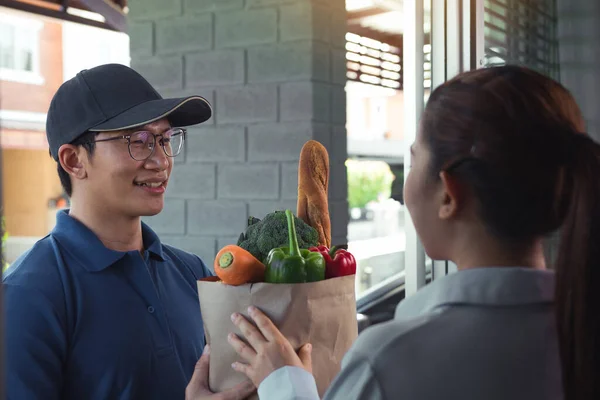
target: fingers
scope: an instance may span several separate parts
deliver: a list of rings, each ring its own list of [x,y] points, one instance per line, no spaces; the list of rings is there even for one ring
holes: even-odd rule
[[[248,309],[249,314],[256,323],[262,334],[268,341],[272,341],[277,340],[285,338],[269,318],[261,311],[258,308],[250,306]]]
[[[247,364],[242,363],[238,362],[234,362],[232,365],[232,368],[236,371],[242,373],[250,378],[249,373],[250,375],[251,369],[250,371],[250,366]]]
[[[221,397],[220,400],[244,400],[253,393],[256,389],[253,383],[249,381],[245,381],[237,385],[230,389],[220,393]]]
[[[257,349],[265,343],[266,343],[266,340],[262,333],[250,322],[243,316],[238,313],[234,313],[231,318],[233,323],[239,328],[243,335],[251,346],[255,349]]]
[[[245,360],[251,363],[257,355],[256,351],[241,340],[236,334],[230,333],[228,336],[228,340],[230,344],[234,349],[240,357],[241,356]]]
[[[210,358],[210,348],[207,343],[204,348],[202,355],[196,364],[193,375],[191,379],[190,384],[194,383],[200,385],[204,387],[208,387],[209,360]]]
[[[306,344],[299,350],[298,355],[303,365],[305,370],[306,370],[312,374],[312,345],[310,344]]]
[[[210,349],[206,344],[203,354],[197,362],[195,366],[193,374],[186,388],[186,399],[193,399],[200,395],[204,395],[210,392],[208,388],[209,357]]]

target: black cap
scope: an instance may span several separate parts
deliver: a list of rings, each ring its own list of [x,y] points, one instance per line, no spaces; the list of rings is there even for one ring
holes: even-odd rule
[[[60,146],[70,143],[88,131],[102,132],[107,131],[115,131],[133,128],[167,117],[172,125],[182,127],[202,123],[212,116],[212,108],[208,101],[200,96],[193,96],[163,99],[147,80],[134,70],[122,64],[106,64],[79,72],[76,76],[62,84],[52,99],[47,116],[46,133],[52,157],[57,160]]]

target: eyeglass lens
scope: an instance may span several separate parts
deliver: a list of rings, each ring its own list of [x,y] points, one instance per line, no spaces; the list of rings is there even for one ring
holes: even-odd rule
[[[131,135],[129,145],[131,156],[137,160],[145,160],[151,155],[155,145],[156,138],[152,133],[145,131],[140,131]],[[172,129],[158,137],[159,143],[164,150],[166,155],[170,157],[175,157],[180,153],[184,139],[183,130],[179,129]]]

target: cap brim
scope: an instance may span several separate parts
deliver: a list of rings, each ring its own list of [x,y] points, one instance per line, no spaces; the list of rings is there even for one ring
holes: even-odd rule
[[[158,99],[140,104],[125,111],[120,114],[93,127],[88,131],[113,131],[129,129],[145,125],[163,118],[168,118],[172,126],[184,127],[198,124],[207,121],[212,115],[212,109],[207,100],[200,96],[192,96],[184,98]]]

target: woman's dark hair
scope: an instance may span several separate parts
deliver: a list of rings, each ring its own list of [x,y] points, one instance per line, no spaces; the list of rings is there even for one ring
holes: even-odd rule
[[[430,96],[421,121],[422,137],[432,153],[431,173],[434,178],[443,170],[447,170],[470,187],[477,199],[481,216],[489,230],[498,238],[514,248],[530,246],[536,240],[560,229],[559,251],[554,267],[556,271],[556,311],[563,372],[563,384],[566,400],[600,399],[600,334],[598,313],[600,302],[600,218],[600,147],[585,134],[583,117],[572,95],[559,83],[537,72],[519,66],[503,66],[468,71],[437,87]]]
[[[95,143],[91,141],[96,137],[97,133],[93,132],[87,132],[76,139],[72,142],[70,144],[79,146],[83,146],[90,155],[92,155],[94,151],[95,147]],[[72,196],[72,183],[71,179],[69,175],[63,168],[59,162],[57,162],[57,170],[60,181],[63,188],[65,192],[69,197]]]

